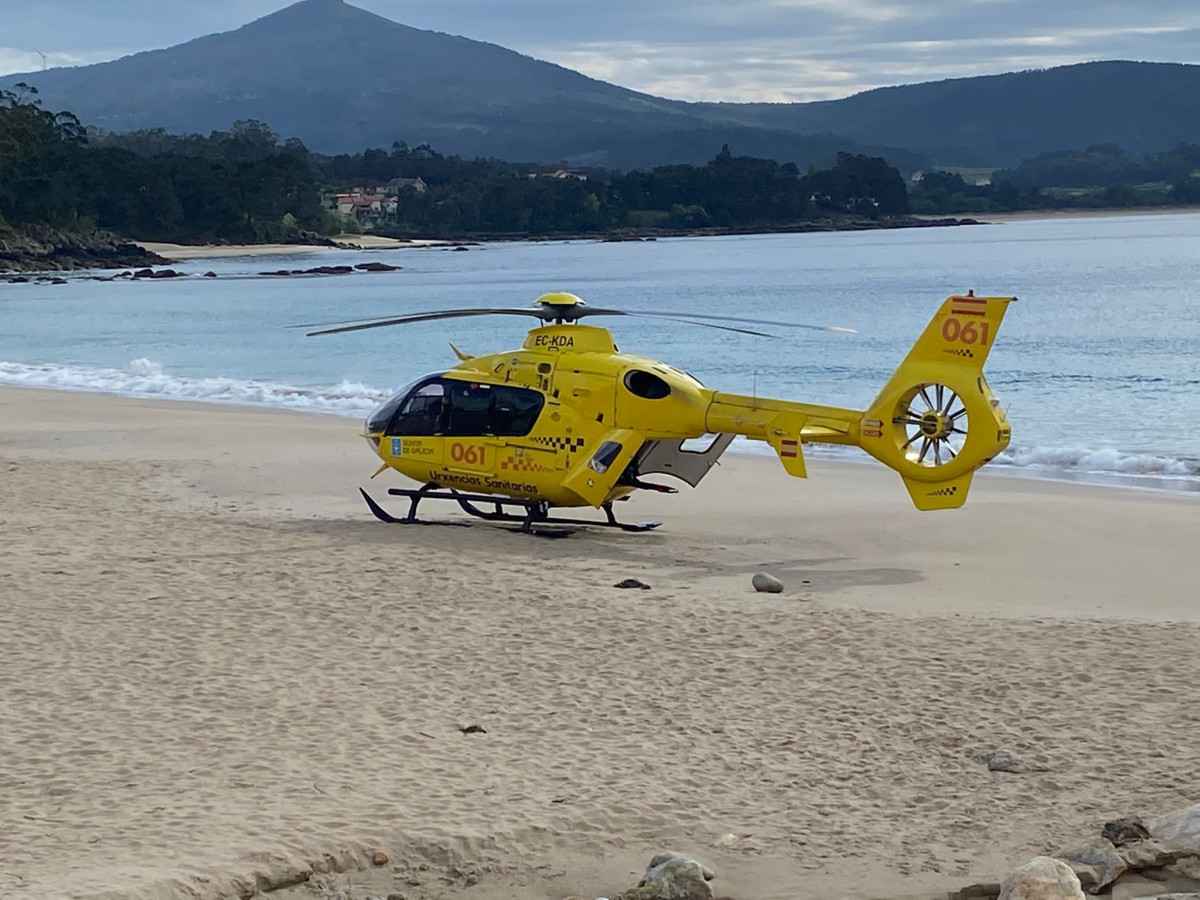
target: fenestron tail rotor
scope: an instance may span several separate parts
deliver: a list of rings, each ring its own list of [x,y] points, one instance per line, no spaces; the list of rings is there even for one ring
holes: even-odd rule
[[[967,438],[969,421],[966,405],[953,389],[940,383],[923,383],[915,386],[901,397],[892,420],[902,450],[909,461],[924,467],[938,467],[952,462],[962,450]]]
[[[291,326],[299,328],[315,327],[320,330],[309,332],[308,337],[444,319],[497,315],[518,315],[537,318],[548,324],[571,324],[587,317],[604,316],[619,316],[645,318],[689,324],[721,330],[772,338],[778,336],[767,332],[727,325],[717,325],[716,321],[787,328],[797,328],[842,333],[854,333],[853,329],[788,322],[682,312],[662,313],[658,312],[608,309],[588,307],[584,301],[573,294],[559,292],[541,295],[530,308],[471,308],[419,313],[382,318],[344,320]]]

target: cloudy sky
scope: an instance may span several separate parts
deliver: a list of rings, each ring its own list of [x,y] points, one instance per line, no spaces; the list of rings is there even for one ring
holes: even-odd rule
[[[1200,63],[1200,0],[611,0],[590,4],[559,0],[358,0],[353,4],[408,25],[496,43],[634,89],[682,100],[791,101],[838,98],[873,87],[1103,59],[1127,59]],[[52,66],[103,61],[141,50],[170,46],[213,31],[226,31],[287,5],[287,0],[207,0],[169,5],[161,0],[0,0],[0,74],[41,69],[43,51]]]

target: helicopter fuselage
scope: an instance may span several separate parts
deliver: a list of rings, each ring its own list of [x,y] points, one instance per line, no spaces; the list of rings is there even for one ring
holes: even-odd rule
[[[868,409],[859,410],[712,391],[687,373],[660,361],[619,352],[607,328],[565,322],[534,328],[519,350],[477,357],[460,354],[457,366],[413,383],[374,412],[366,422],[365,435],[385,465],[422,484],[552,506],[600,508],[639,489],[663,487],[642,481],[643,475],[666,473],[695,486],[736,435],[769,443],[788,474],[805,478],[804,443],[856,445],[900,474],[916,506],[922,510],[955,508],[963,504],[974,472],[1008,446],[1011,432],[1002,409],[984,379],[982,368],[1011,297],[948,297]],[[684,443],[707,434],[718,436],[707,448],[694,449]]]
[[[479,493],[492,493],[548,502],[556,506],[600,505],[631,493],[637,486],[621,476],[645,442],[661,439],[681,441],[706,434],[705,416],[714,394],[691,376],[660,361],[619,353],[608,330],[593,326],[566,324],[533,329],[520,350],[463,359],[453,369],[416,381],[368,419],[365,435],[385,464],[414,480]],[[577,470],[585,476],[573,490],[569,477]],[[599,449],[608,450],[600,459],[593,459]]]

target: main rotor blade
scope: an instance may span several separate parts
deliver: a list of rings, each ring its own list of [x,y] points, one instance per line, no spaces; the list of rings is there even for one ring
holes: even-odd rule
[[[671,316],[654,314],[650,315],[620,311],[605,311],[600,314],[611,314],[635,317],[651,318],[662,321],[668,321],[721,330],[774,339],[779,339],[778,335],[748,329],[719,325]]]
[[[494,315],[521,315],[530,316],[544,320],[546,315],[539,309],[503,308],[473,308],[414,314],[384,319],[364,321],[358,320],[361,324],[352,324],[310,332],[305,336],[316,336],[362,330],[395,325],[454,318]]]
[[[668,314],[648,311],[589,309],[579,310],[579,317],[594,315],[626,315],[644,317],[670,319],[677,321],[685,321],[693,319],[734,322],[794,328],[840,333],[855,334],[857,330],[836,326],[823,326],[800,323],[770,320],[763,320],[733,316],[716,315],[681,312]],[[754,335],[759,332],[746,332]]]

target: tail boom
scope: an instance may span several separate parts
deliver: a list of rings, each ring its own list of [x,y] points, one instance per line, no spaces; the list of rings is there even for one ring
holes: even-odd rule
[[[948,298],[868,409],[864,411],[714,392],[706,416],[707,431],[739,434],[771,444],[789,474],[806,477],[802,448],[805,442],[858,446],[901,475],[916,507],[923,510],[957,508],[965,501],[974,471],[991,460],[1008,446],[1012,430],[981,372],[1007,307],[1016,297],[975,297],[971,294]]]

